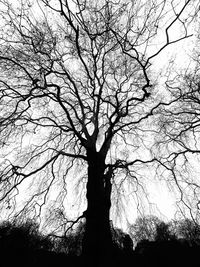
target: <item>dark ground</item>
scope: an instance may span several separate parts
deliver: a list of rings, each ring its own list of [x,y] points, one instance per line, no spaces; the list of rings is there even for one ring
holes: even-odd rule
[[[149,267],[153,266],[160,267],[173,267],[185,266],[189,267],[200,266],[200,247],[197,245],[190,246],[187,242],[170,241],[168,242],[147,242],[141,246],[136,248],[136,250],[128,253],[127,252],[117,251],[110,259],[108,262],[107,259],[102,259],[102,263],[98,262],[88,263],[87,258],[84,263],[84,259],[80,256],[70,256],[63,253],[58,253],[42,250],[43,249],[32,251],[24,249],[24,250],[15,248],[15,249],[5,250],[1,247],[1,261],[0,266],[4,267],[17,266],[23,267],[21,266],[31,267],[35,266],[40,267],[49,266],[47,267],[53,266],[58,267],[62,266],[71,267],[88,266],[101,267],[111,266],[120,267],[130,266],[141,267]]]

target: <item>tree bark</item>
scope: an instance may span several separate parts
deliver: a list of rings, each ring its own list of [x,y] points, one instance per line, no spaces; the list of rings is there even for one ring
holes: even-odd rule
[[[86,222],[85,236],[83,242],[83,255],[86,259],[90,261],[90,264],[96,264],[93,266],[100,266],[100,262],[106,260],[111,256],[113,247],[112,244],[112,238],[110,224],[111,191],[112,187],[111,181],[112,173],[111,171],[106,171],[105,158],[98,152],[89,150],[87,154],[88,160],[88,174],[87,191],[86,195],[87,199]]]

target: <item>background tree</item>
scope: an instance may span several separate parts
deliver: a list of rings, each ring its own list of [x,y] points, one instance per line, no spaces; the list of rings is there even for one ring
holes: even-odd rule
[[[198,244],[199,246],[200,242],[200,225],[193,221],[187,218],[185,219],[183,219],[177,222],[176,225],[175,229],[176,231],[176,236],[179,238],[187,240],[190,244],[191,245]]]
[[[25,266],[28,264],[30,266],[42,266],[41,263],[49,260],[47,256],[51,255],[53,248],[53,244],[50,238],[46,236],[39,231],[39,225],[35,222],[30,220],[23,222],[19,221],[14,221],[10,222],[6,221],[5,222],[1,222],[0,227],[0,240],[1,262],[1,266],[12,266],[14,265]],[[53,253],[52,256],[53,259]]]
[[[173,224],[172,226],[172,222],[165,222],[155,216],[145,216],[141,217],[138,217],[133,225],[130,226],[129,231],[132,238],[134,242],[135,247],[138,243],[142,243],[148,241],[167,241],[175,239],[178,236],[174,233],[177,233],[177,230],[174,229],[176,228]]]
[[[24,223],[20,222],[2,222],[0,226],[0,240],[1,252],[2,254],[10,252],[14,253],[13,252],[17,251],[21,253],[41,249],[46,250],[50,250],[54,247],[49,237],[43,235],[39,230],[39,225],[36,223],[32,221],[29,220]]]
[[[135,245],[139,242],[143,240],[147,240],[151,241],[155,240],[156,235],[157,231],[157,227],[160,223],[161,225],[161,221],[158,217],[154,216],[145,216],[143,217],[138,217],[133,225],[130,226],[130,230],[131,236],[134,241]]]
[[[82,218],[86,218],[86,225],[83,246],[83,253],[100,260],[112,250],[112,238],[110,226],[110,217],[111,199],[113,206],[119,204],[119,196],[126,192],[128,183],[131,187],[130,192],[141,193],[145,191],[145,167],[157,162],[149,151],[151,131],[150,122],[160,105],[168,105],[156,97],[157,91],[152,73],[152,64],[160,53],[168,46],[190,36],[187,29],[196,11],[195,1],[187,1],[175,5],[174,1],[125,1],[112,2],[108,1],[89,1],[83,0],[67,1],[59,0],[51,1],[45,0],[37,1],[37,5],[28,1],[20,1],[15,4],[5,0],[1,1],[0,64],[1,73],[0,88],[0,117],[2,157],[1,166],[0,200],[8,212],[34,217],[41,216],[45,205],[51,204],[56,211],[59,206],[60,213],[64,214],[66,197],[68,191],[70,178],[74,177],[74,183],[82,181],[82,188],[86,189],[86,209],[75,221],[67,220],[64,228],[71,227]],[[28,195],[21,206],[15,205],[20,199],[22,185],[29,187]],[[171,35],[172,27],[177,27],[179,34],[175,37]],[[164,38],[160,45],[152,46],[160,37]],[[50,203],[51,197],[56,201]]]
[[[169,241],[174,240],[176,239],[176,235],[173,232],[171,228],[171,223],[160,222],[156,227],[156,230],[155,241]]]

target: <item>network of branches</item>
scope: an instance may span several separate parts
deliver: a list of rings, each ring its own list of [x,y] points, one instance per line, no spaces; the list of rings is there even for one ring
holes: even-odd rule
[[[53,223],[56,230],[63,227],[65,231],[77,221],[68,219],[66,212],[70,194],[76,203],[81,199],[76,216],[81,219],[85,204],[84,199],[87,179],[87,168],[88,164],[87,151],[92,148],[105,158],[106,170],[112,172],[112,217],[122,214],[122,208],[126,201],[132,200],[136,208],[141,209],[148,197],[147,188],[149,178],[166,179],[178,194],[178,201],[186,205],[195,220],[198,216],[198,205],[199,185],[191,174],[191,158],[199,153],[198,142],[199,116],[199,93],[198,70],[195,75],[187,74],[181,82],[177,82],[177,76],[172,80],[168,79],[165,86],[159,87],[160,82],[154,72],[154,65],[168,47],[175,48],[177,43],[182,42],[192,36],[190,30],[197,15],[198,1],[98,1],[76,0],[69,1],[59,0],[18,1],[0,0],[1,27],[0,32],[0,143],[1,148],[0,185],[0,201],[4,208],[3,215],[16,216],[45,217],[47,223]],[[22,195],[22,191],[29,192]],[[73,193],[76,188],[77,194]]]

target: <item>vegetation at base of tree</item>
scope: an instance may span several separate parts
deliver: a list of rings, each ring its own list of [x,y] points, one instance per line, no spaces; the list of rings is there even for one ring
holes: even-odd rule
[[[107,266],[129,266],[143,267],[148,266],[197,266],[200,249],[200,226],[189,219],[185,219],[166,223],[154,216],[147,216],[143,217],[139,217],[130,228],[129,234],[125,233],[120,229],[115,229],[111,223],[111,228],[113,244],[114,258]],[[73,231],[65,236],[56,236],[51,234],[45,235],[39,230],[39,224],[31,220],[24,222],[15,221],[11,222],[2,222],[0,225],[0,249],[2,260],[5,264],[0,266],[12,266],[13,262],[17,266],[74,266],[72,267],[84,266],[84,259],[81,253],[81,246],[84,234],[85,223],[82,223]],[[133,244],[136,239],[137,243]]]

